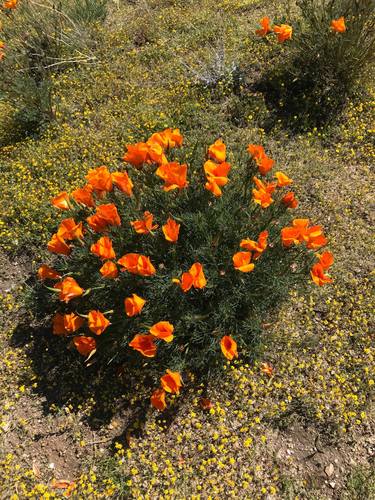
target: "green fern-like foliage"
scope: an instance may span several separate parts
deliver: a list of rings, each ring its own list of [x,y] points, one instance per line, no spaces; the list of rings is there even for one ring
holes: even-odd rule
[[[264,208],[253,200],[254,176],[258,176],[265,154],[253,161],[245,150],[230,157],[233,162],[227,177],[216,178],[222,194],[216,196],[207,187],[216,179],[204,170],[203,165],[208,151],[195,146],[189,156],[185,187],[165,190],[170,184],[155,174],[162,168],[149,159],[136,168],[130,164],[120,167],[122,175],[126,170],[134,185],[130,197],[114,185],[101,192],[90,186],[96,208],[87,207],[63,193],[52,202],[63,209],[63,217],[83,222],[83,237],[49,246],[57,254],[64,244],[70,246],[69,255],[59,255],[53,265],[60,278],[50,280],[42,270],[35,288],[38,307],[49,315],[74,313],[83,317],[83,325],[74,333],[62,332],[76,344],[83,337],[95,340],[89,350],[81,353],[89,356],[90,362],[115,360],[133,365],[153,364],[158,374],[168,368],[179,371],[192,370],[204,373],[213,372],[216,365],[222,365],[221,339],[227,335],[237,343],[239,355],[245,357],[253,353],[258,343],[261,325],[269,313],[288,293],[293,286],[307,281],[316,246],[309,249],[304,243],[286,248],[282,243],[280,235],[282,227],[290,225],[293,211],[282,200],[288,188],[277,186],[272,170],[262,177],[264,185],[271,180],[273,192],[269,206]],[[137,334],[148,334],[151,327],[161,321],[168,321],[174,328],[172,341],[167,342],[161,338],[152,337],[157,349],[155,357],[146,357],[129,345]],[[252,270],[244,272],[234,266],[233,255],[246,249],[239,247],[243,239],[257,240],[261,232],[268,232],[267,244],[259,254],[251,251]],[[103,236],[109,237],[116,256],[111,259],[119,272],[116,278],[103,277],[100,270],[105,261],[89,250]],[[101,233],[92,229],[87,222],[99,206],[116,205],[121,225],[107,225]],[[151,275],[134,274],[125,269],[122,256],[134,253],[147,256],[156,271]],[[185,292],[177,281],[196,263],[201,263],[206,282],[201,288],[193,286]],[[60,300],[56,285],[67,278],[73,278],[85,292],[69,301]],[[87,318],[90,311],[101,311],[111,323],[99,336],[90,328]],[[123,300],[135,294],[147,301],[138,315],[127,316]],[[171,148],[166,147],[161,161],[185,162],[187,147]],[[177,242],[167,241],[162,228],[170,217],[180,226]],[[146,210],[153,215],[152,229],[143,234],[137,232],[131,222],[143,220]],[[100,170],[107,179],[111,177],[107,169],[102,167],[89,173],[89,182]],[[211,166],[224,165],[212,155]],[[215,144],[224,147],[220,140]]]

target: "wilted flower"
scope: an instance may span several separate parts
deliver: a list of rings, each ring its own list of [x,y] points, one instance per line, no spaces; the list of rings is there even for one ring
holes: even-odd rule
[[[237,358],[238,356],[237,348],[237,344],[231,336],[227,335],[223,337],[222,338],[220,344],[222,352],[227,359],[229,360],[233,360],[233,358]]]

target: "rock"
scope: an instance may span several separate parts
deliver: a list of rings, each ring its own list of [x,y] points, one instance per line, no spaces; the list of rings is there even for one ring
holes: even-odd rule
[[[332,463],[329,464],[329,465],[324,468],[326,469],[324,469],[327,476],[327,477],[331,477],[334,473],[334,467]]]

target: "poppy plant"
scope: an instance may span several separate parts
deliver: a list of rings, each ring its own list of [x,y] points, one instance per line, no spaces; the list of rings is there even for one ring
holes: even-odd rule
[[[160,321],[152,326],[149,330],[150,333],[154,336],[167,342],[171,342],[172,341],[174,337],[173,333],[174,329],[174,327],[170,322],[166,321]]]
[[[88,313],[88,326],[91,331],[97,335],[101,335],[107,328],[111,323],[110,322],[104,315],[101,311],[93,310]]]
[[[148,155],[149,147],[146,143],[140,142],[141,143],[131,144],[127,145],[127,151],[122,159],[126,162],[137,168],[139,168],[148,161]]]
[[[146,357],[155,357],[157,350],[157,348],[154,342],[154,337],[151,335],[137,334],[129,344],[129,346],[136,350]]]
[[[113,279],[117,277],[118,275],[118,269],[115,263],[111,261],[106,261],[100,269],[99,271],[101,275],[105,278],[109,279]]]
[[[256,177],[253,177],[255,184],[256,182],[257,189],[253,188],[253,199],[255,203],[259,204],[263,208],[268,208],[274,201],[271,195],[276,188],[276,183],[264,183]]]
[[[131,222],[130,223],[130,224],[138,234],[145,234],[152,233],[152,231],[158,228],[157,224],[153,225],[153,220],[154,216],[149,211],[145,211],[143,219],[138,220]]]
[[[205,186],[208,190],[212,192],[216,196],[221,196],[222,194],[220,187],[225,186],[229,181],[227,176],[232,166],[229,163],[223,162],[219,164],[216,163],[211,160],[207,160],[204,165],[204,170],[207,178],[207,182]]]
[[[56,335],[66,335],[70,333],[74,333],[76,331],[81,328],[84,323],[84,319],[74,313],[64,314],[56,313],[53,319],[53,333]]]
[[[111,174],[112,181],[116,186],[118,188],[123,192],[129,196],[132,196],[133,192],[133,187],[134,187],[133,183],[128,175],[126,171],[122,172],[115,172]]]
[[[113,185],[112,178],[111,174],[106,166],[101,166],[94,169],[90,169],[86,177],[89,185],[100,195],[104,194],[111,191],[113,189]]]
[[[62,278],[61,277],[61,275],[56,271],[52,268],[47,265],[43,264],[45,265],[40,266],[38,270],[38,277],[40,280],[51,279],[53,280]]]
[[[237,358],[238,356],[237,348],[237,344],[231,336],[227,335],[223,337],[222,338],[220,344],[220,345],[222,352],[227,359],[231,361],[233,358]]]
[[[59,193],[56,197],[52,198],[51,203],[54,207],[59,209],[62,210],[70,210],[69,195],[66,191]]]
[[[277,186],[280,187],[284,187],[289,185],[293,183],[293,180],[288,177],[287,175],[282,172],[279,171],[275,173],[275,176],[277,180]]]
[[[281,230],[281,237],[283,246],[288,247],[294,244],[297,245],[302,242],[306,243],[307,248],[311,249],[315,249],[319,248],[328,242],[323,233],[322,227],[317,225],[309,227],[309,219],[293,219],[291,227],[286,227]]]
[[[289,40],[292,38],[292,32],[293,30],[291,26],[286,24],[281,24],[280,26],[276,25],[273,26],[273,30],[275,34],[276,32],[277,38],[279,43],[283,43],[284,41]]]
[[[165,397],[166,399],[166,393],[164,389],[160,388],[159,388],[155,390],[151,396],[151,403],[153,407],[160,411],[164,411],[166,407],[167,407]]]
[[[137,315],[140,314],[146,302],[146,300],[145,300],[136,294],[134,292],[131,297],[127,297],[124,302],[126,314],[128,317],[132,317]]]
[[[219,163],[225,162],[226,158],[226,146],[221,139],[217,139],[213,144],[209,146],[208,151],[208,157],[214,160]]]
[[[65,279],[60,282],[55,284],[54,288],[59,291],[59,299],[64,302],[68,303],[71,300],[84,294],[84,290],[79,285],[74,278],[70,277],[66,277]]]
[[[54,234],[51,238],[47,245],[47,249],[52,253],[64,255],[68,256],[71,252],[71,248],[60,235],[56,234]]]
[[[168,191],[176,189],[182,189],[188,187],[187,176],[187,165],[176,162],[170,162],[162,165],[156,170],[155,174],[165,181],[164,191]]]
[[[333,32],[340,33],[344,33],[346,30],[345,19],[342,15],[342,17],[332,20],[331,23],[330,27]]]
[[[99,239],[96,243],[92,244],[90,248],[90,252],[102,259],[115,259],[116,255],[113,249],[112,242],[112,241],[109,237],[105,236]]]
[[[58,230],[56,234],[65,240],[83,239],[83,226],[81,221],[77,224],[73,218],[69,218],[63,220],[60,224]]]
[[[243,272],[249,272],[253,271],[255,266],[254,263],[251,263],[251,256],[252,256],[251,252],[246,252],[242,251],[235,254],[234,253],[232,260],[233,260],[233,264],[236,270]]]
[[[84,187],[76,189],[71,193],[71,197],[77,202],[75,203],[79,203],[87,207],[95,207],[95,202],[93,196],[93,189],[91,185],[87,184]]]
[[[243,239],[240,244],[240,247],[245,249],[248,251],[254,252],[253,257],[254,260],[258,259],[267,247],[268,242],[267,244],[268,235],[269,235],[268,231],[263,231],[259,234],[258,241],[256,241],[248,239]]]
[[[263,17],[260,21],[259,23],[261,27],[262,28],[255,31],[255,32],[258,36],[265,37],[268,33],[272,32],[272,30],[269,17]]]
[[[170,217],[167,220],[166,224],[162,226],[162,230],[165,238],[168,242],[172,243],[176,243],[178,240],[180,228],[180,224],[178,224],[175,220]]]
[[[176,394],[178,395],[182,386],[182,381],[181,376],[179,372],[174,372],[168,369],[167,369],[165,375],[161,377],[160,381],[161,381],[162,388],[167,392],[171,393]]]
[[[298,205],[298,201],[295,197],[295,196],[294,192],[288,192],[282,197],[281,202],[288,208],[296,208]]]
[[[334,262],[334,258],[332,253],[328,251],[326,251],[321,254],[317,254],[317,256],[321,265],[325,270],[332,266]]]
[[[18,4],[18,0],[6,0],[3,4],[3,8],[6,9],[14,9],[16,8]]]
[[[329,276],[324,273],[324,269],[322,265],[323,264],[317,263],[313,265],[313,266],[310,273],[313,281],[316,285],[321,286],[325,284],[332,283],[333,281]]]
[[[149,257],[135,253],[130,253],[125,255],[118,260],[118,264],[122,266],[124,269],[130,273],[145,276],[153,276],[156,272],[155,268],[150,261]]]
[[[94,338],[86,336],[78,336],[73,339],[73,343],[77,350],[81,355],[86,356],[90,355],[92,352],[96,350],[96,341]]]
[[[181,279],[173,278],[172,281],[180,285],[181,289],[185,292],[189,291],[192,286],[195,288],[200,289],[204,288],[206,286],[207,282],[206,278],[204,274],[203,267],[200,263],[194,263],[191,267],[187,273],[183,273]]]
[[[90,216],[86,219],[89,225],[93,230],[97,232],[101,232],[105,230],[108,225],[121,226],[121,221],[118,213],[117,208],[114,204],[104,204],[97,207],[94,215]]]
[[[249,144],[247,150],[250,155],[255,162],[261,175],[266,175],[273,167],[275,163],[273,159],[269,158],[266,154],[263,145]]]

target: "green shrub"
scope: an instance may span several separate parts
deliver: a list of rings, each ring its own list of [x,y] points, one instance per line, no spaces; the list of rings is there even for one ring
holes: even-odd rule
[[[129,147],[125,159],[134,166],[130,174],[134,187],[125,171],[110,174],[105,166],[90,170],[85,190],[59,194],[52,202],[67,215],[49,244],[49,250],[61,255],[54,264],[54,273],[42,266],[39,277],[61,279],[55,286],[50,279],[48,288],[40,280],[35,287],[33,306],[39,316],[53,315],[54,334],[72,337],[74,346],[92,362],[93,357],[138,365],[149,362],[160,370],[171,368],[180,372],[191,370],[203,373],[212,372],[219,366],[220,349],[228,359],[236,358],[236,342],[243,357],[252,356],[256,350],[261,326],[271,309],[287,295],[292,286],[305,281],[316,258],[314,250],[327,243],[319,225],[307,230],[308,220],[296,220],[291,228],[282,230],[291,220],[289,207],[296,207],[297,201],[287,203],[285,188],[292,180],[276,171],[277,182],[270,182],[272,162],[261,146],[249,146],[249,152],[256,162],[238,150],[232,170],[226,160],[225,144],[218,140],[206,151],[196,144],[191,154],[176,149],[175,160],[190,162],[186,177],[186,164],[166,163],[165,153],[172,154],[171,146],[179,145],[182,138],[177,130],[168,130],[153,135],[148,142]],[[148,343],[147,359],[137,352],[134,339],[136,334],[148,335],[142,341]],[[169,218],[180,226],[177,236],[171,238],[166,225]],[[123,302],[134,294],[138,295],[138,303]],[[291,231],[295,243],[306,242],[295,247],[287,237]],[[269,179],[262,181],[257,178],[258,170]],[[65,295],[71,284],[73,295]],[[209,158],[202,168],[204,157]],[[170,322],[156,327],[159,322]]]
[[[288,22],[293,26],[293,38],[284,43],[279,59],[267,69],[256,86],[265,93],[269,108],[280,118],[284,119],[288,126],[303,129],[309,129],[334,119],[362,76],[367,73],[369,65],[374,61],[375,47],[375,13],[372,0],[298,0],[299,14],[297,20]],[[331,26],[331,21],[344,17],[346,32],[335,32]]]

